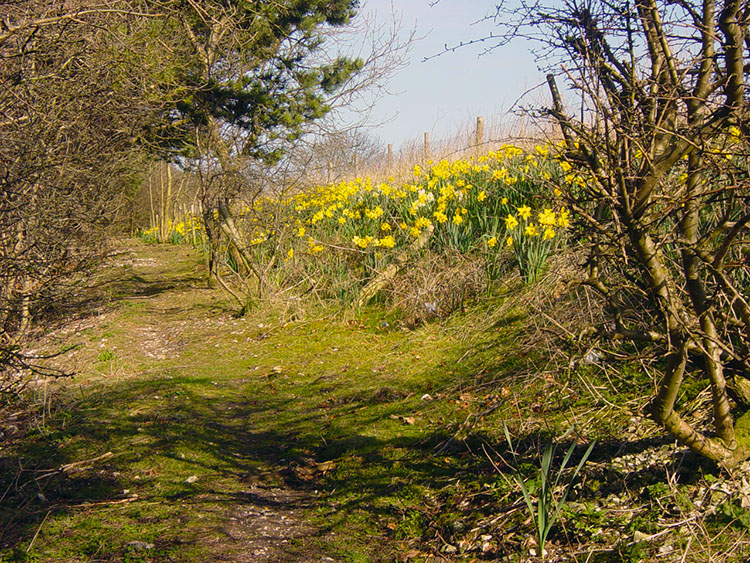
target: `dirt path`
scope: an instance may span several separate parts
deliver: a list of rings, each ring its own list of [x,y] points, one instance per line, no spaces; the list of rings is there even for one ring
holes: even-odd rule
[[[92,314],[60,326],[48,336],[44,347],[50,351],[63,345],[76,347],[63,361],[80,375],[65,385],[60,403],[51,408],[65,413],[67,431],[53,421],[37,439],[19,445],[17,460],[5,459],[4,476],[26,484],[15,496],[7,492],[3,499],[14,507],[16,516],[5,521],[0,546],[10,549],[32,544],[41,561],[148,561],[317,562],[338,560],[326,554],[327,531],[309,521],[310,512],[316,505],[314,476],[317,468],[310,446],[275,417],[285,401],[268,379],[278,370],[255,343],[268,339],[263,322],[233,317],[221,292],[207,288],[197,254],[187,249],[170,247],[136,246],[117,257],[114,280],[103,286],[111,300]],[[9,465],[22,459],[24,466],[14,477]],[[53,475],[52,470],[72,463],[77,465]],[[39,481],[46,470],[52,478]]]
[[[250,320],[236,318],[226,309],[225,294],[218,290],[208,288],[204,280],[202,265],[195,265],[195,256],[191,250],[168,248],[153,252],[149,260],[132,255],[133,274],[126,281],[121,299],[130,305],[142,299],[144,312],[134,317],[128,326],[131,342],[137,347],[127,353],[141,353],[145,358],[166,362],[178,362],[183,365],[210,364],[210,359],[223,344],[228,332],[235,336],[244,335]],[[193,516],[212,519],[214,524],[203,531],[206,551],[214,561],[268,563],[284,561],[306,563],[335,560],[322,554],[320,548],[310,540],[319,540],[323,532],[308,522],[306,514],[315,504],[308,490],[289,486],[284,480],[275,478],[262,482],[262,474],[277,473],[284,467],[269,465],[254,475],[249,471],[228,487],[198,495],[201,506],[211,506],[229,497],[234,500],[211,518],[192,502]],[[212,384],[226,392],[214,405],[213,414],[203,420],[193,418],[192,422],[225,429],[217,434],[224,439],[248,422],[242,413],[234,413],[236,401],[246,398],[244,393],[236,393],[236,377],[223,380],[218,377]],[[274,444],[254,441],[240,446],[227,453],[237,458],[254,454],[253,449],[273,448]],[[239,343],[240,338],[231,338],[232,343]],[[129,264],[126,254],[124,265]]]

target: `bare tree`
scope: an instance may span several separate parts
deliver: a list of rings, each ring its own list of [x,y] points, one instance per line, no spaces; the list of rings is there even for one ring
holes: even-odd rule
[[[133,14],[123,5],[107,3],[21,1],[2,6],[0,37],[0,171],[0,369],[28,368],[37,364],[21,355],[22,342],[33,321],[60,306],[71,289],[71,282],[90,272],[103,256],[109,225],[124,200],[119,197],[133,180],[133,171],[140,163],[135,141],[150,109],[143,101],[142,74],[131,75],[135,43],[116,30]]]
[[[746,85],[750,59],[750,6],[738,0],[694,1],[629,0],[618,3],[570,0],[562,4],[502,3],[494,15],[504,32],[484,39],[492,48],[518,36],[540,40],[539,58],[549,69],[548,83],[553,102],[547,113],[558,125],[564,139],[563,166],[569,168],[566,195],[577,216],[580,241],[590,245],[583,283],[602,294],[613,322],[590,332],[608,336],[611,345],[626,341],[631,351],[647,346],[660,377],[650,409],[653,418],[687,447],[729,468],[750,457],[749,414],[741,414],[750,404],[747,394],[738,393],[735,408],[729,387],[746,388],[750,374],[750,180],[748,176],[748,137],[750,130]],[[675,407],[684,381],[704,381],[711,398],[710,425],[686,419]],[[559,77],[568,85],[568,92],[558,92]],[[579,104],[575,113],[569,110],[571,103]]]

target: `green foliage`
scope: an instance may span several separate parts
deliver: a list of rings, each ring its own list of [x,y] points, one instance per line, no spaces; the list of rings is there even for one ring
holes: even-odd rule
[[[417,509],[410,510],[404,515],[395,532],[395,537],[398,539],[408,539],[421,538],[425,532],[427,527],[426,517]]]
[[[150,232],[145,232],[139,229],[136,233],[136,237],[146,243],[153,244],[159,243],[155,234]]]
[[[158,89],[168,93],[160,119],[153,124],[149,137],[166,151],[184,152],[186,147],[196,147],[195,128],[213,128],[215,123],[242,132],[240,152],[244,156],[273,162],[283,154],[284,143],[299,137],[308,122],[321,118],[330,110],[325,100],[362,68],[362,60],[338,57],[326,64],[319,55],[324,46],[325,28],[345,25],[356,15],[357,0],[318,0],[314,2],[287,0],[273,3],[211,0],[200,3],[200,10],[193,4],[175,0],[160,4],[159,11],[166,10],[173,33],[161,35],[160,40],[173,42],[168,54],[162,54],[162,69],[152,75]],[[210,23],[220,21],[220,26]]]
[[[736,499],[728,500],[719,505],[717,518],[724,523],[743,530],[750,531],[750,510],[742,506],[740,502]]]
[[[30,553],[21,547],[15,547],[7,556],[0,555],[0,563],[31,563],[39,561],[39,557],[34,553]]]
[[[566,504],[567,498],[572,489],[575,479],[594,448],[595,442],[591,443],[572,473],[568,475],[564,473],[575,450],[576,444],[573,440],[557,471],[553,468],[552,463],[556,450],[555,442],[550,442],[543,451],[540,465],[532,479],[524,478],[518,471],[513,474],[520,487],[534,526],[540,551],[544,555],[544,547],[549,534]],[[515,453],[507,426],[503,425],[505,437],[511,452]],[[558,490],[559,486],[563,487],[562,495]]]
[[[97,362],[108,362],[113,360],[117,358],[116,357],[115,353],[111,350],[106,350],[102,352],[97,356]]]

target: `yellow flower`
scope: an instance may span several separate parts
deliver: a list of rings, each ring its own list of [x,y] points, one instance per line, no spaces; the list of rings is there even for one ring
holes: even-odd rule
[[[544,232],[543,235],[543,240],[547,240],[551,239],[555,237],[555,231],[551,227],[547,227]]]
[[[446,214],[440,211],[437,211],[433,213],[433,215],[438,222],[442,224],[443,223],[447,222],[448,218]]]
[[[507,197],[503,197],[501,200],[501,204],[506,205],[508,203],[508,199]]]
[[[386,222],[381,225],[381,230],[385,232],[390,231],[391,231],[391,227],[389,223],[387,222]]]
[[[545,208],[542,212],[538,214],[538,219],[540,224],[547,226],[554,226],[556,223],[556,214],[550,208]]]
[[[480,202],[484,201],[487,197],[486,192],[483,190],[478,194],[477,199]]]
[[[519,223],[517,219],[511,214],[509,214],[505,219],[506,228],[509,230],[513,230],[516,226],[517,227]]]
[[[424,217],[420,217],[415,221],[415,225],[418,229],[425,228],[431,226],[431,222],[428,218]]]
[[[520,217],[525,220],[528,220],[531,215],[531,208],[525,205],[517,209],[517,211]]]
[[[294,249],[289,249],[287,253],[288,258],[291,259],[294,257]]]
[[[509,246],[513,246],[513,237],[509,236],[506,240],[506,245]]]
[[[377,242],[379,242],[379,246],[387,247],[388,248],[392,248],[396,245],[396,241],[392,235],[388,235],[388,236],[382,238]]]
[[[492,236],[487,242],[488,247],[494,247],[497,243],[496,237]]]
[[[297,236],[299,237],[303,237],[305,234],[305,227],[301,226],[297,231]]]
[[[536,227],[534,224],[530,224],[526,226],[525,231],[526,236],[531,237],[537,236],[538,232]]]
[[[353,243],[357,246],[363,249],[367,248],[367,247],[370,242],[372,238],[372,237],[364,237],[355,236],[352,240]]]
[[[463,218],[461,215],[457,214],[455,214],[452,220],[453,224],[458,225],[462,224],[463,220]]]
[[[569,211],[564,208],[560,211],[557,225],[562,228],[565,228],[569,226]]]
[[[347,219],[343,216],[341,216],[340,218],[339,216],[338,223],[341,225],[345,224],[347,221]]]
[[[384,212],[383,212],[382,208],[378,205],[373,210],[367,209],[365,211],[366,218],[375,219],[383,215]]]

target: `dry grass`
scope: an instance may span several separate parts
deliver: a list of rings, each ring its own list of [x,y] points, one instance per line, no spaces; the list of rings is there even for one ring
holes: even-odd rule
[[[485,290],[487,286],[484,266],[479,259],[455,253],[446,256],[429,254],[413,261],[394,278],[383,291],[389,304],[403,313],[408,326],[414,326],[438,318],[444,318],[455,312],[464,310],[466,306]]]

